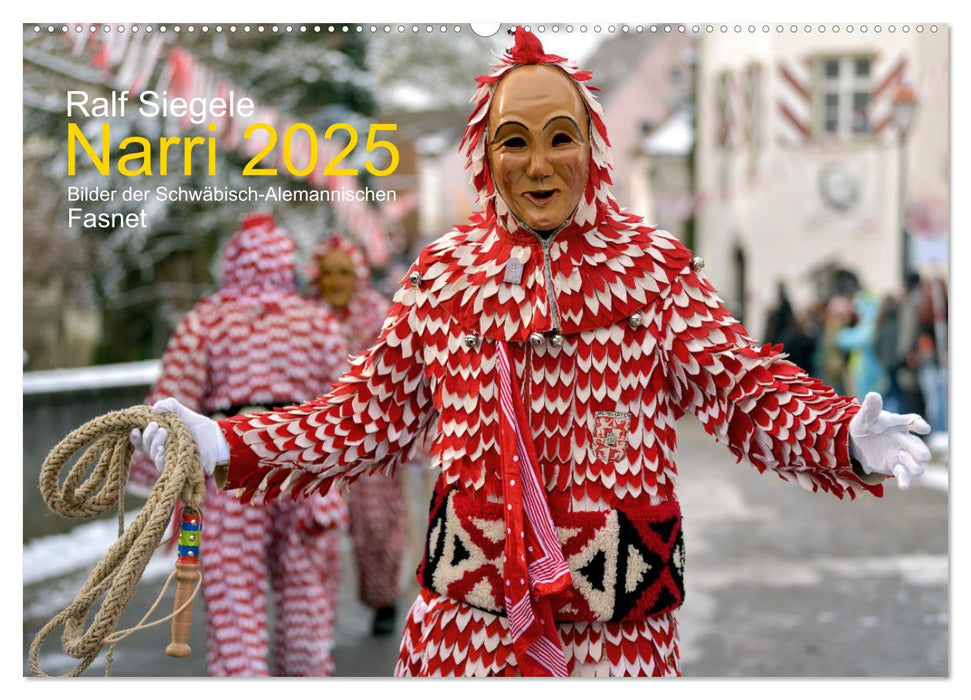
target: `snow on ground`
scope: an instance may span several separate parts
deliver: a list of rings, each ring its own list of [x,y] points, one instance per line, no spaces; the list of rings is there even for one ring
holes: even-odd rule
[[[116,518],[85,523],[66,533],[37,538],[23,545],[23,582],[25,586],[67,574],[73,571],[92,568],[118,538],[118,527]],[[159,572],[164,562],[165,576],[172,567],[175,555],[167,557],[155,557],[146,569],[145,576],[153,575],[155,560],[164,560],[159,565]],[[127,513],[125,519],[126,527],[133,521],[137,513]]]

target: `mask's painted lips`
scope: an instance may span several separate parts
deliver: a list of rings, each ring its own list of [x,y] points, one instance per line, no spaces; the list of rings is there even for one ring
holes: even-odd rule
[[[558,189],[553,189],[551,190],[542,190],[528,191],[523,193],[524,197],[534,204],[540,206],[545,206],[550,203],[559,191]]]

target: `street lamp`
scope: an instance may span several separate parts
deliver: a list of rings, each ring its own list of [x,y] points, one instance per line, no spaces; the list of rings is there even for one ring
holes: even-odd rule
[[[892,99],[892,119],[897,130],[899,141],[899,193],[898,197],[899,221],[901,240],[901,276],[905,289],[907,275],[910,270],[910,259],[908,234],[906,220],[906,192],[907,158],[906,139],[913,122],[917,104],[917,97],[913,88],[905,82],[901,82],[896,85]]]
[[[905,180],[906,176],[906,137],[913,122],[917,104],[917,97],[913,88],[908,84],[902,82],[897,85],[892,98],[892,119],[898,131],[900,142],[900,161],[901,165],[900,182],[900,216],[903,245],[902,270],[905,291],[909,267],[909,249],[908,232],[906,226]],[[934,327],[939,367],[947,367],[946,342],[945,333],[946,321],[941,310],[944,304],[941,288],[937,280],[931,280],[932,304],[935,320]]]

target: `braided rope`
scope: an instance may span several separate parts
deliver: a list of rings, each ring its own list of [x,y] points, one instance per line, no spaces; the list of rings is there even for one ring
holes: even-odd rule
[[[66,517],[89,518],[100,514],[117,504],[119,509],[119,538],[94,568],[72,603],[48,622],[35,636],[28,653],[28,667],[34,676],[45,676],[38,663],[40,649],[48,636],[63,623],[62,648],[65,654],[82,661],[68,676],[78,676],[93,662],[116,628],[149,561],[165,534],[178,497],[191,506],[200,506],[205,496],[205,484],[197,446],[185,424],[176,415],[156,413],[150,406],[137,406],[96,417],[72,432],[52,449],[41,468],[40,489],[46,503],[55,512]],[[168,432],[163,468],[143,508],[126,531],[123,522],[123,500],[129,465],[133,450],[129,437],[132,428],[143,429],[153,420]],[[86,447],[58,488],[58,479],[69,460]],[[102,595],[105,599],[85,632],[84,624],[92,607]]]

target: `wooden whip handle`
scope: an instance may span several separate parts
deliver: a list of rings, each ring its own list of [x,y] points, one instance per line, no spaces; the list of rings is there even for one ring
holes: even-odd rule
[[[185,657],[191,655],[191,649],[188,643],[192,618],[192,605],[190,604],[176,614],[172,621],[171,643],[166,647],[166,655],[173,657]],[[193,595],[199,575],[198,565],[176,563],[176,588],[174,610],[179,610]]]

